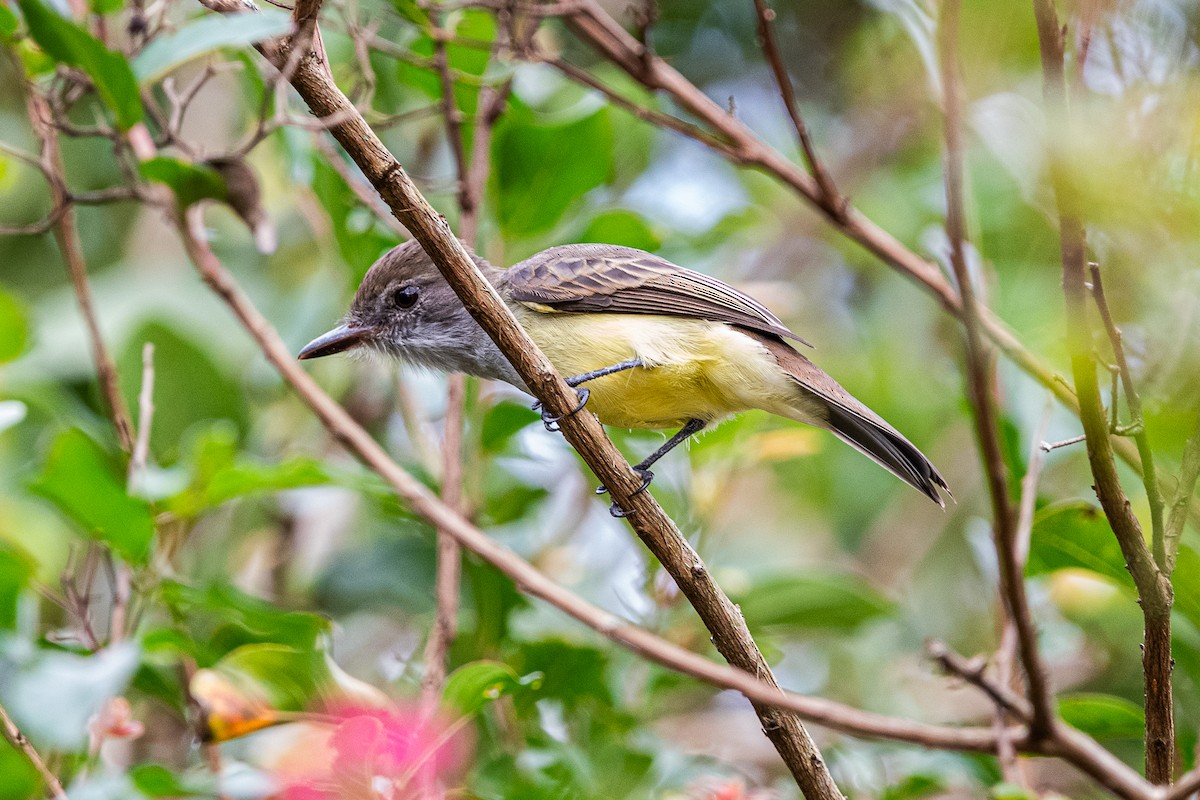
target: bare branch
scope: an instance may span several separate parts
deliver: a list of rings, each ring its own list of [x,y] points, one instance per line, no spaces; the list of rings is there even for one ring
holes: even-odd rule
[[[1171,671],[1170,610],[1173,603],[1173,592],[1169,577],[1159,567],[1144,539],[1141,526],[1121,485],[1114,460],[1113,442],[1099,391],[1087,312],[1087,274],[1086,235],[1082,219],[1082,203],[1066,158],[1056,140],[1049,151],[1050,176],[1058,211],[1067,334],[1074,380],[1096,494],[1117,539],[1137,589],[1145,624],[1143,653],[1146,723],[1146,773],[1151,782],[1165,784],[1171,780],[1175,751]],[[1064,64],[1063,35],[1052,0],[1033,0],[1045,83],[1044,90],[1052,130],[1071,131]]]
[[[840,219],[844,216],[847,201],[839,193],[826,167],[818,156],[800,112],[794,88],[778,47],[774,31],[775,11],[767,6],[766,0],[754,0],[758,22],[758,34],[761,46],[773,72],[785,106],[796,132],[803,155],[819,191],[819,201],[831,218]]]
[[[43,781],[54,800],[68,800],[68,796],[59,780],[48,767],[26,736],[21,731],[9,715],[6,709],[0,704],[0,725],[3,729],[4,738],[16,749],[23,753],[33,766]]]
[[[1038,652],[1037,633],[1025,592],[1022,563],[1018,559],[1016,514],[1009,495],[1008,473],[1000,441],[995,385],[997,380],[993,353],[980,334],[980,311],[965,255],[964,163],[960,114],[961,110],[958,57],[959,0],[944,0],[939,27],[939,44],[942,85],[944,89],[945,180],[948,208],[946,226],[950,247],[950,258],[959,287],[966,340],[968,390],[992,505],[995,544],[1000,574],[1001,592],[1009,616],[1016,629],[1019,653],[1032,705],[1031,736],[1049,736],[1056,722],[1052,698],[1045,671]]]
[[[1123,346],[1122,335],[1111,314],[1103,286],[1099,264],[1091,263],[1089,267],[1092,293],[1111,346],[1130,415],[1130,429],[1137,446],[1142,465],[1142,475],[1151,517],[1153,555],[1157,566],[1169,576],[1173,570],[1174,554],[1168,554],[1166,547],[1163,522],[1164,500],[1157,476],[1153,456],[1145,426],[1140,397],[1135,387]],[[1111,397],[1112,413],[1115,420],[1117,411],[1117,394],[1114,390]],[[1112,424],[1111,428],[1116,429],[1118,425]]]

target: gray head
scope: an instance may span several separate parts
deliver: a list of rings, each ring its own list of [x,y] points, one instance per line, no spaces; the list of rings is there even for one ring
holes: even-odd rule
[[[492,341],[470,315],[417,241],[411,241],[394,248],[383,256],[368,270],[341,325],[312,341],[300,351],[299,359],[312,359],[363,347],[412,363],[447,371],[460,371],[488,378],[512,381],[515,375]],[[502,272],[472,253],[474,262],[494,284]]]

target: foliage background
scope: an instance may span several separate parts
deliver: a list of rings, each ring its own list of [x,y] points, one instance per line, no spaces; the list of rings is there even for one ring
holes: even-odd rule
[[[345,672],[398,698],[415,697],[433,608],[433,532],[346,455],[284,386],[194,272],[159,212],[128,202],[79,207],[78,220],[100,320],[130,406],[136,409],[143,343],[155,344],[155,412],[148,474],[129,501],[69,281],[51,235],[3,237],[0,253],[0,699],[81,797],[156,795],[154,763],[202,795],[214,791],[186,727],[183,661],[211,668],[239,646],[268,643],[328,653]],[[644,248],[747,289],[816,346],[815,360],[924,450],[947,476],[958,501],[944,513],[830,436],[753,412],[726,424],[662,463],[653,489],[741,608],[783,685],[885,713],[940,722],[988,721],[987,703],[937,674],[923,653],[930,637],[968,654],[997,649],[997,589],[985,491],[964,395],[959,327],[924,293],[847,241],[769,176],[737,168],[703,146],[639,121],[544,65],[489,60],[477,46],[450,45],[458,104],[472,114],[480,84],[513,79],[512,97],[496,129],[478,251],[505,266],[550,245],[598,240]],[[500,798],[702,796],[731,779],[797,796],[744,701],[649,666],[520,593],[505,577],[467,557],[460,631],[450,664],[505,663],[506,697],[474,712],[474,753],[461,779],[467,795]],[[1098,30],[1079,84],[1085,136],[1070,144],[1091,179],[1084,189],[1091,236],[1143,395],[1155,454],[1172,475],[1196,413],[1197,11],[1181,1],[1073,4]],[[941,125],[929,8],[906,1],[776,3],[781,45],[817,143],[839,185],[864,213],[915,250],[945,260]],[[993,310],[1065,373],[1058,242],[1044,175],[1040,69],[1033,17],[1023,5],[969,0],[963,10],[972,260]],[[574,591],[681,644],[708,653],[703,630],[625,527],[610,518],[575,456],[508,387],[470,383],[465,440],[465,490],[478,524]],[[1081,446],[1050,452],[1037,492],[1028,585],[1063,714],[1135,764],[1141,763],[1140,616],[1116,545],[1095,506]],[[279,241],[268,256],[227,206],[207,212],[216,252],[295,349],[335,323],[369,264],[398,240],[350,189],[311,131],[285,126],[249,154]],[[348,0],[334,5],[322,31],[340,86],[364,80],[345,21],[369,21],[400,57],[372,51],[374,116],[406,115],[380,133],[433,202],[455,222],[454,168],[445,139],[437,75],[410,61],[433,52],[415,5]],[[791,129],[756,41],[753,3],[667,2],[650,34],[658,52],[777,148],[799,160]],[[371,360],[324,359],[310,369],[405,465],[436,487],[445,379]],[[820,731],[822,749],[845,790],[868,797],[977,796],[1001,780],[994,759],[869,742]],[[198,94],[182,128],[197,160],[235,148],[255,126],[264,85],[262,61],[243,48],[222,48],[173,69],[181,87],[209,63],[231,63]],[[1184,767],[1193,762],[1200,676],[1200,561],[1188,532],[1176,581],[1177,720]],[[109,585],[102,552],[109,547],[135,567],[131,641],[90,656],[59,585],[93,565],[92,609],[102,641]],[[1057,409],[1040,435],[1047,392],[1002,362],[1005,458],[1020,478],[1035,440],[1075,436],[1079,421]],[[39,172],[0,153],[0,225],[35,222],[50,206]],[[85,722],[111,694],[127,695],[148,732],[138,741],[88,754]],[[75,190],[100,190],[123,180],[105,140],[63,140],[66,171]],[[277,729],[221,745],[223,766],[247,779],[272,773],[286,744]],[[0,59],[0,141],[33,151],[15,59]],[[543,44],[647,103],[657,102],[549,23]],[[38,796],[38,779],[15,750],[0,748],[0,798]],[[490,11],[454,9],[447,18],[459,36],[486,42],[496,35]],[[1038,786],[1080,796],[1094,790],[1057,766],[1030,762]],[[659,436],[612,432],[631,458],[651,451]],[[19,32],[5,34],[7,50],[38,70],[36,47]],[[166,16],[180,29],[202,15],[199,6],[170,2]],[[118,31],[129,10],[95,4]],[[76,109],[82,126],[104,112],[96,101]]]

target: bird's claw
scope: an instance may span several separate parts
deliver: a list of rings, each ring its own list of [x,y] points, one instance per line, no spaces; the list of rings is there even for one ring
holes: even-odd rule
[[[640,467],[632,467],[632,470],[642,478],[642,482],[639,486],[629,497],[635,497],[647,490],[654,478],[654,474],[651,470]],[[633,513],[622,508],[614,501],[610,506],[609,512],[611,516],[618,518],[623,518]],[[599,485],[596,490],[597,496],[608,492],[607,486]]]
[[[574,415],[584,408],[587,403],[590,396],[590,391],[586,388],[577,388],[576,391],[579,398],[579,402],[575,408],[563,415],[555,416],[542,408],[542,404],[540,400],[534,403],[532,407],[533,410],[540,410],[541,417],[543,424],[547,431],[556,432],[560,430],[558,423],[563,419]]]

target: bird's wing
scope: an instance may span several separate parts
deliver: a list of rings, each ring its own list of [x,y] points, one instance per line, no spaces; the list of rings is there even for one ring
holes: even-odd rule
[[[546,310],[583,313],[626,313],[692,317],[734,325],[807,344],[764,306],[741,292],[712,277],[684,268],[641,250],[609,245],[567,245],[546,250],[505,271],[513,300]]]

